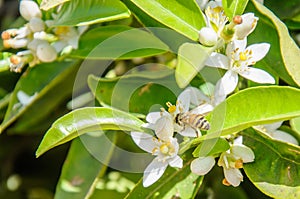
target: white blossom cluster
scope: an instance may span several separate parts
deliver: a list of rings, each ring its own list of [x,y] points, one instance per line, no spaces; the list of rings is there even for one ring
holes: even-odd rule
[[[205,64],[206,66],[220,68],[226,71],[223,77],[219,79],[213,89],[209,93],[205,93],[199,89],[194,87],[188,87],[178,96],[176,104],[167,103],[168,110],[162,109],[161,112],[150,112],[146,117],[147,123],[144,127],[152,129],[155,133],[154,136],[141,132],[130,132],[135,143],[142,149],[152,154],[156,157],[144,171],[143,184],[146,187],[156,182],[163,174],[168,165],[180,168],[183,166],[183,160],[178,156],[179,146],[178,142],[174,135],[175,132],[184,137],[197,137],[201,136],[201,130],[194,127],[200,124],[205,125],[204,118],[195,116],[210,112],[237,88],[239,75],[246,79],[259,83],[267,84],[274,84],[275,80],[270,74],[263,70],[253,67],[255,63],[265,57],[271,46],[267,43],[254,44],[247,47],[247,36],[255,30],[258,19],[253,13],[247,13],[240,16],[235,16],[230,23],[223,10],[221,1],[202,1],[198,1],[203,7],[205,5],[205,14],[207,25],[199,31],[199,41],[202,45],[209,46],[219,45],[217,50],[210,55]],[[210,156],[202,157],[198,157],[192,161],[190,167],[192,172],[199,175],[205,175],[212,169],[216,162],[214,158],[218,158],[217,165],[223,167],[224,175],[223,185],[227,185],[238,186],[243,180],[243,176],[240,170],[244,163],[253,162],[255,157],[253,151],[248,147],[242,144],[242,137],[239,137],[233,141],[228,140],[230,148],[224,152]],[[275,138],[283,141],[287,141],[294,144],[298,144],[289,134],[276,131],[276,133],[267,132],[263,130],[270,135],[276,135]],[[273,129],[275,131],[281,124]],[[180,121],[181,117],[185,122]],[[271,129],[267,127],[263,129]],[[193,117],[194,119],[188,120]]]
[[[36,64],[43,63],[52,62],[58,59],[59,56],[65,53],[69,53],[73,49],[78,49],[78,42],[81,35],[87,28],[85,25],[77,28],[73,27],[60,26],[54,27],[53,25],[56,15],[52,14],[52,19],[46,20],[43,19],[43,14],[36,2],[31,0],[22,0],[20,2],[19,11],[22,17],[28,22],[20,28],[16,28],[5,30],[1,35],[3,42],[3,46],[7,49],[11,48],[21,50],[14,54],[10,54],[0,61],[0,67],[9,66],[10,70],[16,72],[21,72],[23,67],[27,64],[30,66],[35,66]]]

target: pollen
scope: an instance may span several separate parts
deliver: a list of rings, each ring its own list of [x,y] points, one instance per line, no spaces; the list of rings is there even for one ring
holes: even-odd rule
[[[246,61],[247,59],[247,54],[244,52],[240,52],[239,55],[240,60],[242,61]]]
[[[70,28],[66,26],[60,26],[62,27],[57,27],[55,30],[55,32],[57,35],[64,34],[68,32],[69,32],[69,30]]]

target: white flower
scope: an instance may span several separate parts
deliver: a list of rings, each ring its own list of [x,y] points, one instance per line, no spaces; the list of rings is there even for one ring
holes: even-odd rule
[[[131,136],[136,144],[143,150],[156,156],[153,160],[147,167],[144,172],[143,181],[143,186],[148,187],[154,183],[162,176],[168,165],[172,167],[182,168],[183,164],[183,160],[177,155],[179,147],[179,145],[176,138],[170,138],[169,141],[164,141],[156,138],[148,134],[139,132],[131,132]]]
[[[228,44],[226,50],[226,56],[222,54],[213,52],[210,57],[206,62],[207,67],[208,66],[221,68],[227,70],[226,74],[221,78],[220,82],[225,90],[225,95],[229,94],[234,91],[238,83],[238,74],[245,78],[258,83],[267,83],[274,84],[275,82],[274,78],[269,74],[263,70],[251,67],[248,67],[254,65],[258,61],[262,59],[267,53],[269,51],[270,45],[267,43],[254,44],[249,46],[246,49],[246,39],[242,40],[235,40]]]
[[[192,172],[198,175],[204,175],[208,173],[213,167],[215,164],[215,158],[212,156],[208,156],[206,157],[199,157],[193,160],[191,163],[190,167]]]
[[[170,140],[170,138],[172,138],[174,133],[173,118],[171,114],[166,111],[163,111],[159,112],[150,112],[146,117],[146,121],[149,122],[142,126],[148,128],[149,128],[155,131],[156,136],[160,139],[166,141]]]
[[[45,29],[45,25],[44,21],[40,18],[34,17],[35,18],[31,18],[28,24],[28,25],[32,32],[39,32],[44,30]]]
[[[281,121],[282,122],[278,122],[270,124],[257,126],[254,126],[255,129],[260,131],[270,136],[274,139],[285,142],[291,143],[297,145],[299,145],[298,141],[291,135],[283,131],[277,129],[282,125],[283,122]]]
[[[73,47],[71,48],[73,49],[77,49],[78,47],[79,40],[81,35],[87,30],[88,26],[81,26],[76,29],[77,28],[72,27],[62,26],[63,27],[58,27],[54,29],[54,32],[57,37],[58,37],[58,41],[54,42],[53,45],[55,48],[57,52],[59,52],[63,51],[63,49],[68,47],[69,46]]]
[[[249,34],[253,32],[256,27],[258,19],[258,17],[256,17],[255,18],[254,13],[246,13],[241,16],[242,22],[242,23],[235,26],[235,35],[237,39],[241,40],[248,36]]]
[[[22,17],[28,21],[32,18],[34,17],[41,18],[42,16],[41,10],[39,8],[38,4],[36,2],[29,0],[21,0],[19,10]]]
[[[8,39],[3,41],[3,46],[6,48],[12,48],[16,49],[26,47],[26,46],[28,43],[28,39],[24,39],[26,38],[22,39]]]
[[[242,180],[243,182],[243,176],[239,169],[243,167],[243,163],[253,162],[255,157],[253,151],[248,147],[244,145],[240,144],[235,144],[227,151],[222,153],[220,157],[218,162],[218,166],[222,166],[223,168],[225,179],[222,183],[226,185],[231,185],[235,187],[239,185]]]
[[[224,10],[222,6],[222,2],[211,1],[207,4],[207,8],[205,10],[206,22],[206,26],[211,28],[217,33],[218,37],[221,37],[221,33],[223,30],[225,26],[225,25],[228,21],[228,20],[224,12]]]

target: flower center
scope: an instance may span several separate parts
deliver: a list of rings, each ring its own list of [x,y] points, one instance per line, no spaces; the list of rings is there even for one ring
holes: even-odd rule
[[[164,155],[168,155],[168,156],[173,154],[175,151],[174,147],[170,142],[166,142],[166,143],[161,144],[159,148],[159,151]]]

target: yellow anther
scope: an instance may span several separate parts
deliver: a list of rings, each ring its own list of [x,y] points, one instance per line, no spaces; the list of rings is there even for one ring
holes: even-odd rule
[[[235,161],[235,168],[239,169],[242,168],[243,168],[243,163],[242,159],[239,159]]]
[[[242,52],[240,52],[239,55],[240,60],[242,61],[246,61],[247,60],[247,56],[246,53]]]
[[[171,104],[173,103],[167,102],[166,104],[168,107],[168,112],[170,113],[174,113],[176,110],[176,106],[174,105]]]
[[[223,185],[230,186],[231,185],[226,179],[225,177],[222,182]]]
[[[69,32],[70,28],[71,27],[63,26],[59,26],[61,27],[57,27],[54,32],[59,35],[61,34],[65,34],[65,33]]]

